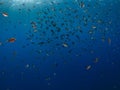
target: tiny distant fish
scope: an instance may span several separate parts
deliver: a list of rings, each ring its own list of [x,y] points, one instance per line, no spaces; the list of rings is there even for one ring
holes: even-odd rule
[[[5,17],[8,17],[8,13],[5,12],[1,14]]]
[[[86,67],[86,70],[90,70],[91,69],[91,65],[90,65]]]
[[[69,46],[65,43],[61,44],[65,47],[67,47]]]
[[[94,29],[98,28],[96,26],[92,26],[93,30]]]
[[[8,42],[12,43],[16,41],[16,39],[15,38],[11,38],[7,40],[9,41]]]

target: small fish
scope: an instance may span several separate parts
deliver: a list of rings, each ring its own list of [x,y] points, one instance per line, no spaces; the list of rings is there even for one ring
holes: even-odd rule
[[[67,47],[69,46],[65,43],[61,44],[64,46],[62,47]]]
[[[91,65],[88,65],[86,68],[86,70],[90,70],[91,69]]]
[[[92,26],[92,29],[96,29],[97,27],[96,26]]]
[[[16,39],[12,37],[13,38],[9,38],[8,41],[8,42],[12,43],[16,41]]]
[[[4,12],[2,14],[4,17],[8,17],[8,13]]]

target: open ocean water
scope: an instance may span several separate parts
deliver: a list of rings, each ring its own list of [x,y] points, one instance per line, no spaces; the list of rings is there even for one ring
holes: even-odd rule
[[[120,90],[120,0],[0,0],[0,90]]]

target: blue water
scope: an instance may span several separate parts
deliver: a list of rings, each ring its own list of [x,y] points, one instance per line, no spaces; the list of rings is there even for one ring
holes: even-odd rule
[[[9,0],[0,0],[0,90],[120,90],[120,0]]]

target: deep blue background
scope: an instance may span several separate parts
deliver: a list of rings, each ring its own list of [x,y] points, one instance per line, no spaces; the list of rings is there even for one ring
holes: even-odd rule
[[[52,3],[45,3],[38,5],[27,6],[27,4],[14,7],[12,7],[10,2],[4,2],[3,5],[0,5],[0,43],[2,43],[0,46],[0,90],[120,90],[120,0],[75,0],[65,0],[58,3],[50,2]],[[60,28],[60,32],[57,31],[56,27],[52,26],[51,21],[55,22],[58,28]],[[12,37],[16,38],[16,40],[13,44],[7,41]],[[31,22],[35,22],[36,28],[32,28]],[[8,17],[5,17],[1,14],[5,12],[8,13]],[[81,2],[83,2],[85,6],[81,8]],[[63,43],[67,43],[67,47],[63,47]],[[87,66],[92,66],[88,71],[86,68]],[[92,30],[93,32],[91,35],[88,30]],[[63,22],[65,26],[60,26]],[[49,39],[51,43],[46,43]],[[98,62],[95,62],[96,58],[98,58]],[[44,44],[39,44],[44,41]],[[54,34],[50,31],[53,30]],[[52,19],[49,19],[51,15]],[[38,32],[34,32],[35,29]],[[64,35],[62,39],[61,35]],[[108,41],[111,40],[111,43]],[[67,38],[66,33],[68,36]]]

